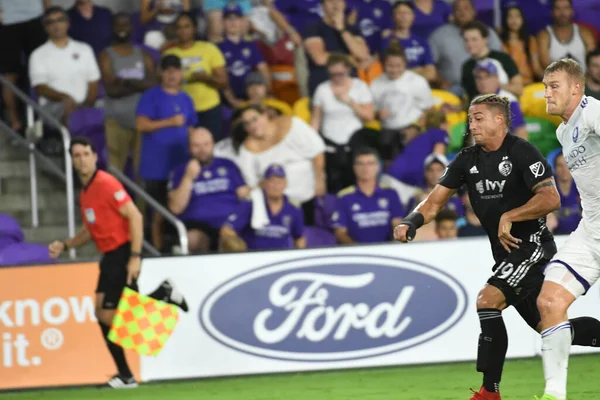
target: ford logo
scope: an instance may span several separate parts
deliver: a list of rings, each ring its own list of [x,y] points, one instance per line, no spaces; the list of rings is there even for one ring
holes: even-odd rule
[[[202,327],[213,339],[235,350],[267,358],[298,361],[338,361],[379,356],[413,347],[438,337],[451,328],[460,320],[466,311],[467,295],[463,287],[452,277],[433,267],[405,259],[359,254],[312,257],[288,260],[247,272],[227,281],[208,295],[201,306],[199,316]]]

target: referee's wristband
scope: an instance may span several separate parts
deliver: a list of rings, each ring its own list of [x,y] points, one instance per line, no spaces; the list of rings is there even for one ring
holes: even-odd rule
[[[141,258],[141,255],[143,255],[139,252],[131,252],[130,257],[131,258]]]

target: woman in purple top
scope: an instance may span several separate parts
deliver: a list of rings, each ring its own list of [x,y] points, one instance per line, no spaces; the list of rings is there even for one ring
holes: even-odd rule
[[[443,0],[414,0],[415,10],[415,20],[412,29],[413,33],[423,38],[427,39],[432,32],[439,27],[449,22],[449,18],[452,13],[451,7]]]
[[[577,228],[582,216],[582,209],[579,194],[574,181],[562,154],[563,153],[559,153],[554,160],[554,174],[561,201],[561,208],[553,214],[556,220],[556,227],[552,232],[556,234],[568,234],[572,232]],[[549,225],[552,222],[548,221]]]

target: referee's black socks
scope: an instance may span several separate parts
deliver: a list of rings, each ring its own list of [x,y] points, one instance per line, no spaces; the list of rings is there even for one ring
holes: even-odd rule
[[[100,322],[99,322],[105,341],[113,359],[116,365],[120,376],[124,378],[129,378],[133,376],[128,366],[125,356],[123,348],[122,348],[108,339],[108,335],[110,330],[110,327]]]
[[[508,346],[508,340],[506,328],[502,316],[501,311],[497,309],[479,309],[478,312],[481,328],[481,332],[479,339],[477,361],[477,371],[484,373],[483,384],[484,388],[489,392],[499,392],[499,387],[501,379],[503,367]]]
[[[574,318],[569,321],[571,325],[572,333],[572,344],[575,345],[593,347],[600,347],[600,321],[591,317],[580,317],[578,318]]]

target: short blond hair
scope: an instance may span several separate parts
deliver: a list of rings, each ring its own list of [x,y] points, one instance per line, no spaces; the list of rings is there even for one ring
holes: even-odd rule
[[[544,76],[558,72],[565,72],[568,77],[572,80],[585,86],[585,73],[583,69],[580,64],[576,61],[570,58],[563,58],[553,62],[545,69]]]

